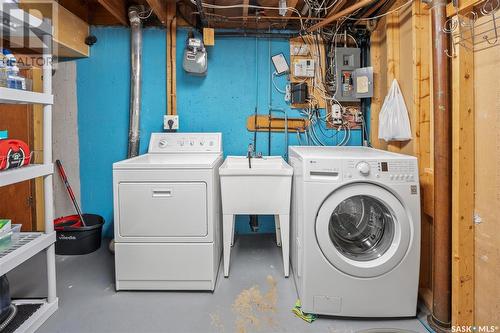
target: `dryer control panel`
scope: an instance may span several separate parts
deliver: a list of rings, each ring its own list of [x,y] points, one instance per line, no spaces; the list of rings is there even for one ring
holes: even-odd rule
[[[152,133],[149,145],[148,152],[151,153],[197,153],[208,152],[217,153],[222,151],[222,133],[180,133]]]
[[[386,183],[418,182],[418,167],[416,159],[393,159],[383,160],[361,159],[312,159],[307,161],[306,173],[304,176],[306,181],[320,181],[343,182],[353,180],[371,180],[382,181]]]

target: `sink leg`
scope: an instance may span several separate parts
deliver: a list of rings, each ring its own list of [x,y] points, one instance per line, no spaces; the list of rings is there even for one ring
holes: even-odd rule
[[[224,267],[224,276],[227,277],[229,276],[229,272],[230,256],[232,237],[234,225],[234,215],[230,214],[223,214],[223,245]]]
[[[281,240],[280,225],[279,215],[274,215],[275,224],[275,228],[276,236],[277,246],[281,246],[282,244]]]
[[[283,257],[284,273],[285,277],[289,277],[289,244],[290,232],[289,219],[289,215],[279,215],[280,229],[281,233],[282,253]]]
[[[231,247],[235,246],[234,245],[235,239],[235,223],[233,220],[232,227],[231,242]]]

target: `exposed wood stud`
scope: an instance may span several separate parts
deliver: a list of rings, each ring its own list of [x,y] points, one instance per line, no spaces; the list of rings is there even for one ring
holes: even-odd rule
[[[474,95],[474,80],[473,76],[474,64],[474,54],[468,49],[459,44],[455,50],[455,56],[452,60],[452,108],[453,112],[452,125],[453,168],[452,177],[452,253],[453,257],[452,266],[452,325],[461,326],[465,325],[470,326],[474,325],[474,233],[473,227],[475,176],[475,134]],[[471,33],[465,30],[464,34]]]
[[[166,44],[167,50],[167,55],[166,59],[167,63],[167,114],[172,115],[177,114],[176,109],[176,32],[177,28],[176,15],[176,5],[175,1],[169,1],[167,4],[167,39]]]
[[[390,88],[394,79],[399,81],[400,77],[400,30],[399,13],[395,12],[387,16],[386,26],[387,36],[387,66],[387,92]],[[401,143],[398,141],[392,141],[388,143],[388,150],[398,152],[401,147]]]

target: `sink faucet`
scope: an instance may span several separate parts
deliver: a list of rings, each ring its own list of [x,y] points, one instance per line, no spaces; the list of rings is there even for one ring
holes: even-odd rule
[[[251,142],[248,147],[247,154],[248,164],[249,162],[249,168],[252,168],[251,163],[251,159],[254,158],[262,158],[262,153],[256,153],[254,150],[254,146]]]
[[[249,168],[251,168],[251,160],[252,156],[254,153],[254,147],[252,143],[251,142],[248,146],[247,155],[248,162],[249,164]]]

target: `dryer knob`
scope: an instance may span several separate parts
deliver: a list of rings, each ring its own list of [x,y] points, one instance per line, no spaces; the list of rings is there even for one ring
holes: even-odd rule
[[[357,170],[363,175],[365,176],[369,175],[370,171],[370,165],[366,162],[361,162],[356,165]]]
[[[162,139],[162,140],[159,141],[159,147],[161,148],[165,148],[168,144],[167,140]]]

